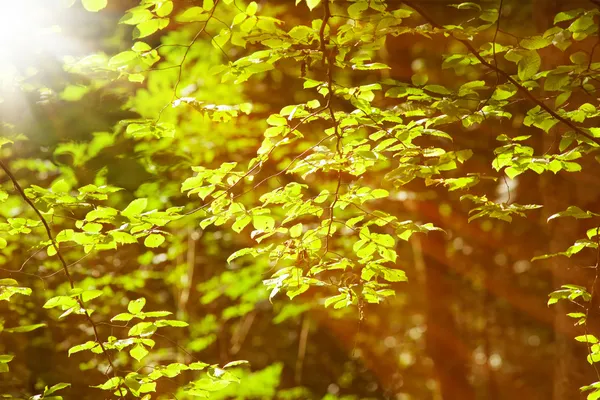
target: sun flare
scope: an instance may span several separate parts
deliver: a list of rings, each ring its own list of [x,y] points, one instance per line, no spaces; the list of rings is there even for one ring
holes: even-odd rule
[[[11,80],[29,69],[38,67],[44,57],[52,56],[57,57],[64,52],[68,39],[63,33],[59,22],[64,21],[64,13],[68,11],[60,0],[26,0],[21,2],[7,1],[0,5],[0,79],[4,82]]]

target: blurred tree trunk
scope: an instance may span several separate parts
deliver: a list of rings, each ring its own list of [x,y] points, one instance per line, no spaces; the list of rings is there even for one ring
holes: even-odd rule
[[[446,254],[446,245],[444,233],[430,232],[428,235],[421,237],[422,258],[425,265],[425,289],[427,300],[427,331],[426,336],[427,350],[434,363],[443,399],[448,400],[458,399],[463,400],[475,399],[475,392],[468,379],[471,355],[469,347],[462,340],[452,312],[452,305],[454,301],[450,262]]]
[[[555,314],[554,321],[555,343],[553,385],[553,400],[559,400],[579,398],[579,387],[592,382],[586,382],[586,348],[572,338],[577,334],[573,326],[574,320],[565,314],[575,311],[569,301],[560,301],[553,306]],[[559,174],[554,176],[546,174],[540,181],[542,186],[541,194],[546,211],[545,217],[566,209],[569,205],[578,204],[576,184],[568,180],[565,175]],[[547,225],[548,242],[547,253],[555,253],[565,251],[579,236],[579,221],[572,218],[561,218],[552,222]],[[573,260],[565,257],[554,257],[549,260],[552,276],[552,281],[554,290],[565,284],[578,284],[586,286]],[[554,15],[559,11],[560,5],[556,0],[534,0],[532,4],[533,20],[538,31],[542,32],[552,26]],[[542,145],[537,151],[555,153],[558,149],[558,143],[563,132],[561,126],[556,126],[540,141]],[[540,52],[542,63],[540,70],[553,69],[555,64],[561,61],[564,55],[552,47]]]

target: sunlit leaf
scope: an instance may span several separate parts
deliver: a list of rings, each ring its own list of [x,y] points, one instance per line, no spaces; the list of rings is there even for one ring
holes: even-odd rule
[[[96,12],[101,10],[105,8],[108,4],[108,0],[82,0],[82,3],[84,7],[87,11]]]

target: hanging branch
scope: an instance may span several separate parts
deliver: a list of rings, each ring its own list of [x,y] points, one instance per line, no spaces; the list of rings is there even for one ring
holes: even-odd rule
[[[327,40],[325,36],[325,31],[331,15],[329,0],[324,0],[323,5],[324,14],[321,27],[319,32],[320,48],[322,53],[322,57],[323,62],[326,67],[327,88],[328,89],[325,108],[329,109],[329,113],[332,120],[334,130],[334,134],[336,138],[336,152],[339,157],[342,158],[341,142],[342,136],[339,130],[339,126],[332,103],[334,93],[333,82],[333,52],[327,49]],[[334,209],[339,199],[342,177],[341,170],[338,170],[336,188],[334,194],[334,198],[329,207],[329,222],[324,253],[323,258],[329,251],[329,240],[331,233],[334,217]]]
[[[514,79],[511,75],[500,68],[496,65],[494,65],[487,61],[482,57],[474,46],[468,40],[455,38],[465,46],[473,56],[475,56],[481,63],[483,65],[499,74],[512,84],[530,100],[553,117],[579,134],[589,139],[600,146],[600,140],[582,129],[566,118],[561,116],[554,111],[543,102],[537,98],[526,88]],[[430,24],[435,28],[440,29],[445,29],[437,23],[420,7],[416,5],[413,1],[403,0],[403,3],[412,8]]]
[[[12,172],[4,162],[0,159],[0,168],[2,168],[13,184],[15,189],[23,200],[28,204],[31,209],[35,212],[45,229],[47,236],[56,252],[62,266],[62,268],[69,283],[71,289],[75,289],[75,284],[70,274],[68,265],[59,249],[51,230],[50,226],[41,212],[27,196],[17,179]],[[93,330],[95,338],[95,342],[99,345],[113,372],[114,376],[117,376],[116,370],[108,352],[103,343],[99,338],[98,329],[96,324],[92,319],[90,314],[80,298],[76,298],[81,309],[84,310],[84,314],[86,318]],[[119,394],[119,398],[123,398],[119,380],[117,391]]]

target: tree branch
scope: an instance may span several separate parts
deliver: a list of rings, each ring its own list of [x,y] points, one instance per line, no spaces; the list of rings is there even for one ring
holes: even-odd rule
[[[40,211],[35,205],[27,196],[16,178],[12,172],[4,162],[0,159],[0,166],[12,182],[15,189],[22,198],[36,214],[43,225],[45,229],[47,236],[56,252],[68,281],[72,290],[76,287],[68,269],[68,265],[61,253],[53,235],[50,226]],[[99,338],[97,326],[80,298],[76,299],[85,316],[92,328],[95,336],[95,340],[99,345],[109,364],[116,377],[116,370],[112,361],[103,343]],[[120,398],[123,398],[119,380],[117,390]]]
[[[466,46],[470,53],[478,59],[481,63],[483,65],[499,74],[512,84],[530,100],[554,118],[575,131],[579,134],[589,139],[600,146],[600,140],[582,129],[566,118],[559,115],[542,101],[538,99],[526,88],[518,82],[508,73],[501,69],[497,66],[490,63],[483,58],[472,44],[467,40],[454,38]],[[407,0],[403,0],[404,3],[415,10],[420,15],[429,23],[434,27],[440,29],[444,29],[441,25],[437,24],[427,13],[412,1]]]

